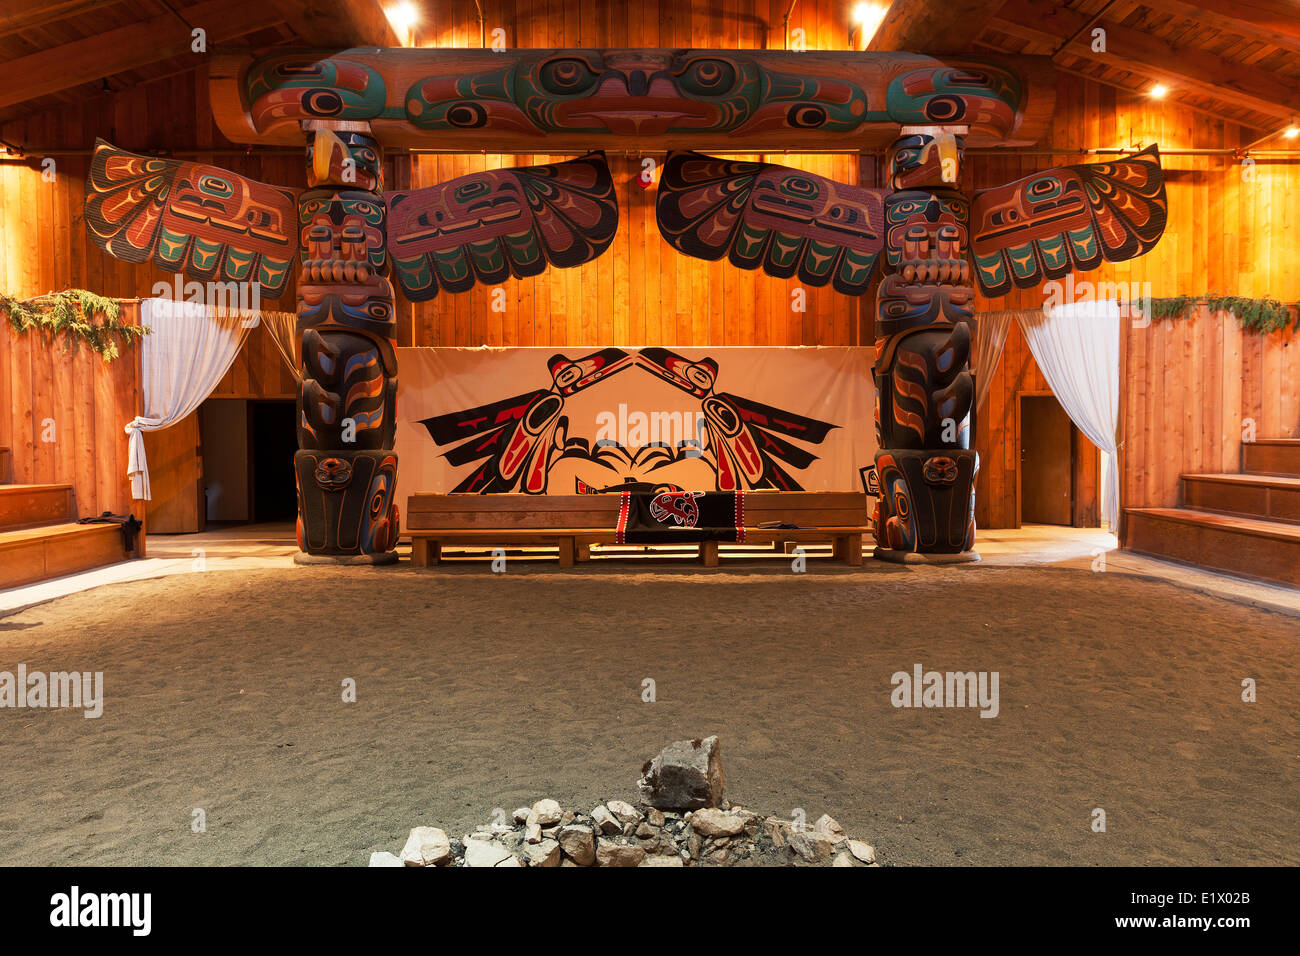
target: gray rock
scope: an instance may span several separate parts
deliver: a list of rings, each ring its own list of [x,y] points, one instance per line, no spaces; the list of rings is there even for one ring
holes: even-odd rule
[[[370,867],[403,867],[405,864],[396,856],[386,851],[380,851],[371,853],[368,865]]]
[[[525,825],[524,840],[527,844],[538,844],[543,840],[541,827],[535,823],[529,823]]]
[[[718,809],[707,808],[694,811],[690,821],[691,828],[698,834],[708,837],[725,837],[736,836],[742,833],[749,818],[744,815],[735,815]]]
[[[556,840],[545,839],[535,845],[526,845],[523,851],[531,867],[559,867],[562,855],[560,844]]]
[[[827,814],[823,814],[813,825],[813,830],[829,838],[833,843],[839,844],[848,838],[840,824]]]
[[[445,865],[451,862],[451,847],[447,836],[443,830],[433,827],[422,826],[413,828],[409,834],[408,839],[401,852],[400,859],[404,865],[416,867]]]
[[[493,867],[506,863],[506,865],[519,865],[517,860],[509,850],[497,842],[481,839],[470,838],[465,843],[465,866],[470,867]],[[515,860],[515,864],[507,864],[507,860]]]
[[[664,813],[658,809],[654,808],[650,808],[646,815],[646,819],[649,824],[656,827],[663,827],[667,821]]]
[[[685,864],[681,857],[674,854],[669,855],[660,854],[646,856],[638,865],[642,867],[683,867]]]
[[[634,867],[639,865],[645,857],[645,852],[641,847],[616,843],[610,840],[602,838],[598,842],[596,853],[597,865],[608,867]]]
[[[827,836],[814,830],[805,830],[792,833],[789,839],[790,849],[808,862],[823,862],[831,857],[835,843]]]
[[[562,810],[558,802],[552,799],[538,800],[532,807],[530,816],[526,818],[528,822],[534,822],[543,827],[558,824],[562,816]]]
[[[638,823],[643,819],[643,815],[629,803],[617,800],[607,802],[605,806],[613,816],[623,824]]]
[[[595,862],[596,856],[594,839],[592,829],[585,825],[573,824],[561,828],[558,834],[558,842],[566,857],[572,860],[576,865],[589,866]]]
[[[530,812],[531,808],[527,807],[524,807],[515,809],[512,815],[513,821],[516,823],[522,823],[526,821],[527,817]]]
[[[857,865],[854,861],[853,857],[847,852],[840,852],[835,857],[831,866],[838,867],[853,867]]]
[[[763,831],[777,847],[782,847],[788,842],[792,827],[791,822],[780,817],[770,816],[763,821]]]
[[[863,863],[872,864],[875,862],[875,848],[861,840],[848,839],[847,844],[847,848],[852,855]]]
[[[593,809],[591,816],[593,822],[600,831],[606,834],[622,833],[623,825],[603,804]]]
[[[719,741],[715,735],[703,739],[678,741],[670,745],[643,766],[638,788],[643,802],[660,810],[681,810],[720,806],[723,799],[724,781]]]

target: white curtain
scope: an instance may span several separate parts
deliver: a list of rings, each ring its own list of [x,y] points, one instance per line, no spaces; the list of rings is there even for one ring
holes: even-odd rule
[[[983,404],[992,382],[1002,354],[1011,321],[1020,314],[1015,311],[982,312],[975,316],[975,340],[972,360],[976,381],[976,394],[975,409],[979,409]]]
[[[1103,477],[1102,514],[1112,529],[1116,528],[1119,510],[1117,448],[1120,352],[1120,307],[1117,302],[1091,301],[1065,304],[1039,312],[1027,312],[1020,315],[1023,331],[1034,358],[1055,395],[1073,422],[1106,456]]]
[[[297,333],[297,314],[288,312],[264,312],[260,313],[263,326],[272,339],[279,353],[297,381],[301,381],[301,338]]]
[[[193,412],[210,394],[228,370],[249,332],[257,324],[256,313],[214,314],[214,310],[201,304],[159,299],[146,299],[141,302],[141,324],[151,330],[141,341],[144,413],[125,426],[129,439],[128,473],[133,499],[150,501],[151,495],[143,432],[159,430],[175,423]]]

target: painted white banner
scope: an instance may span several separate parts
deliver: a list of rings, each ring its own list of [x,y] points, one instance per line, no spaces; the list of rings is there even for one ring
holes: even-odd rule
[[[648,348],[640,349],[446,348],[399,348],[397,451],[402,498],[414,492],[511,492],[571,494],[632,483],[692,490],[863,490],[861,471],[875,459],[871,348],[819,347]]]

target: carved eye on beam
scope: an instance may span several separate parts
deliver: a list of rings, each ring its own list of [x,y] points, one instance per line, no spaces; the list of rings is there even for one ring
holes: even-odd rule
[[[731,91],[736,81],[736,72],[734,66],[726,61],[713,58],[705,58],[692,61],[681,74],[679,81],[683,89],[688,93],[701,96],[713,96]]]
[[[472,102],[460,102],[449,107],[446,114],[446,119],[449,125],[458,128],[479,128],[486,125],[487,119],[486,111],[480,104]]]
[[[542,66],[539,75],[540,84],[550,92],[560,95],[574,95],[584,93],[596,85],[597,76],[583,60],[567,57],[550,61]]]
[[[312,115],[321,116],[335,116],[343,110],[343,101],[336,91],[328,89],[313,89],[305,92],[302,99],[305,110]]]
[[[938,96],[926,100],[925,109],[927,117],[937,123],[952,123],[961,119],[965,113],[965,104],[960,98],[948,96]]]
[[[822,126],[828,121],[828,115],[826,109],[816,104],[796,104],[790,108],[787,114],[787,121],[792,128],[799,129],[814,129]]]

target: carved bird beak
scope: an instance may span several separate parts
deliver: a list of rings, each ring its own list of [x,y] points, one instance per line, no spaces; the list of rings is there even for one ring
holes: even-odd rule
[[[332,131],[327,129],[318,129],[314,132],[313,149],[313,173],[315,182],[321,184],[330,182],[332,178],[331,169],[337,156],[339,168],[347,156],[347,148],[340,138]]]

